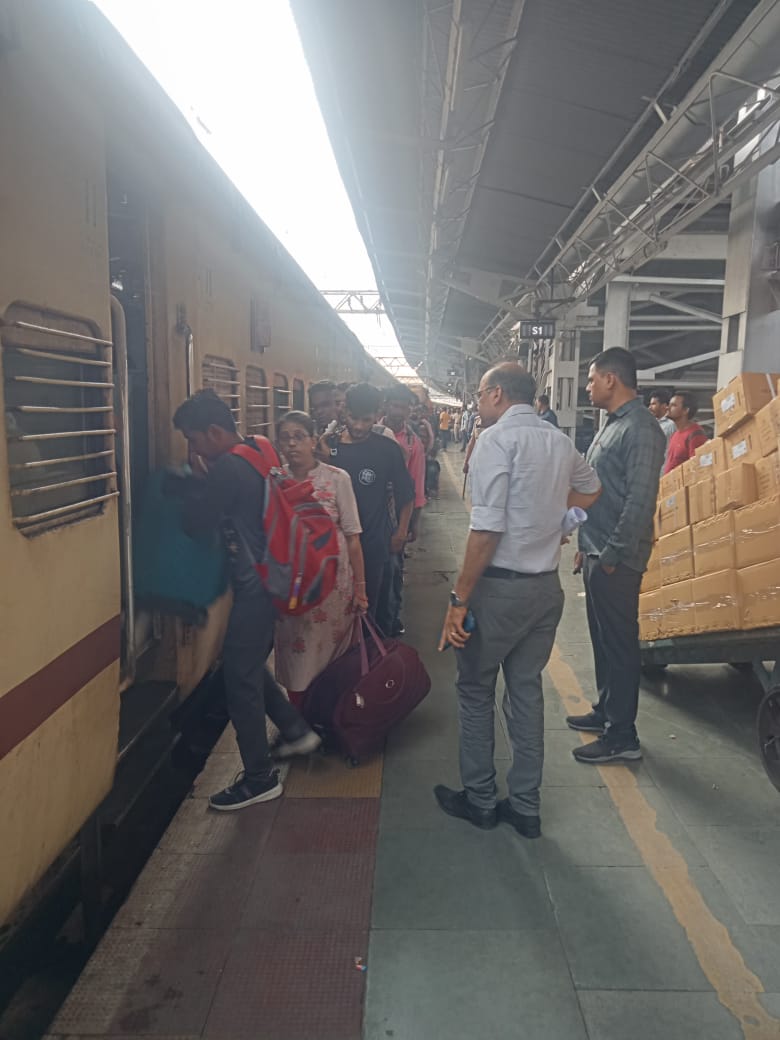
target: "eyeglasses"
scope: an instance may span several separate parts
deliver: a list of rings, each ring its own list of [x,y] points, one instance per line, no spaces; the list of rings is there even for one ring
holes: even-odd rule
[[[483,394],[491,390],[497,389],[499,387],[492,385],[476,391],[475,396],[474,394],[476,400],[479,400]]]
[[[310,438],[306,432],[298,430],[299,431],[281,432],[278,436],[279,443],[301,443]]]

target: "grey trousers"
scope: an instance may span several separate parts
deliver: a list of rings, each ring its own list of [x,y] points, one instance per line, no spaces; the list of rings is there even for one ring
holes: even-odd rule
[[[510,802],[515,811],[528,815],[538,815],[544,752],[543,724],[544,716],[541,674],[549,659],[565,601],[558,577],[556,573],[511,580],[482,577],[469,600],[477,625],[465,648],[456,652],[458,674],[457,687],[459,706],[461,780],[471,803],[485,810],[496,805],[496,773],[494,761],[494,715],[495,689],[499,668],[503,668],[506,688],[503,705],[512,751],[512,761],[507,778]]]

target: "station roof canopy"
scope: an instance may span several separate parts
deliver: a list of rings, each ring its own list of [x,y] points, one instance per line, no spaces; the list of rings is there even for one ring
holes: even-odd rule
[[[471,355],[489,360],[506,350],[510,325],[556,297],[556,284],[603,257],[600,243],[577,233],[630,166],[671,125],[694,89],[751,17],[777,5],[756,0],[330,0],[290,0],[335,154],[375,271],[379,289],[408,360],[438,382],[456,358]],[[740,89],[735,80],[715,90],[714,106],[686,123],[698,127],[697,149],[705,147],[712,121]],[[617,209],[625,232],[638,204],[636,197]],[[595,293],[608,278],[592,274],[575,292]],[[634,268],[626,252],[613,266],[615,274]],[[639,181],[661,178],[648,170],[627,185],[635,192]],[[739,103],[751,95],[745,84]]]

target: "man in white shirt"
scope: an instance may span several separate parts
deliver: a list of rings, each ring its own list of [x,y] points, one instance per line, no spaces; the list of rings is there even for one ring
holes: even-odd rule
[[[539,811],[543,756],[543,706],[541,673],[550,656],[563,606],[563,594],[558,577],[562,522],[569,504],[586,508],[600,495],[600,482],[568,437],[536,415],[533,406],[536,389],[534,379],[514,361],[496,366],[483,376],[476,396],[483,430],[474,450],[471,523],[463,565],[452,590],[439,648],[451,642],[456,648],[460,733],[461,792],[439,785],[433,791],[442,810],[488,830],[501,821],[511,823],[522,836],[533,838],[541,835]],[[497,804],[494,753],[494,703],[496,678],[502,666],[507,688],[503,704],[513,756],[508,775],[509,798]],[[464,627],[468,609],[477,625],[471,634]]]

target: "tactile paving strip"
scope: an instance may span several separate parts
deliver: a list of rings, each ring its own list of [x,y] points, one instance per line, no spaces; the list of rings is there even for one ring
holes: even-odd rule
[[[379,798],[381,793],[383,766],[383,757],[379,755],[353,768],[341,756],[314,754],[305,760],[299,759],[292,763],[285,785],[285,792],[289,798]]]
[[[230,929],[239,927],[245,902],[252,886],[255,864],[254,858],[247,858],[187,853],[172,853],[157,849],[150,858],[115,920],[118,927],[172,928],[177,929]]]
[[[239,932],[220,982],[206,1026],[205,1037],[210,1040],[360,1040],[365,977],[355,966],[355,958],[367,958],[368,937],[367,931],[345,931],[337,935],[330,932],[281,932],[252,930]]]
[[[189,798],[182,803],[174,819],[160,841],[159,848],[168,852],[218,854],[248,858],[257,858],[270,832],[279,809],[280,800],[254,805],[235,812],[217,812],[209,809],[204,798]]]
[[[230,948],[231,932],[113,928],[104,938],[56,1018],[51,1030],[52,1034],[77,1035],[104,1035],[196,1034],[202,1031]]]
[[[251,891],[243,909],[242,922],[243,927],[266,929],[278,932],[305,930],[337,931],[369,929],[375,857],[373,852],[347,854],[338,853],[285,855],[266,854],[260,862]]]
[[[279,855],[373,852],[376,846],[379,814],[379,799],[295,799],[289,798],[282,801],[270,838],[265,848],[266,855]]]

